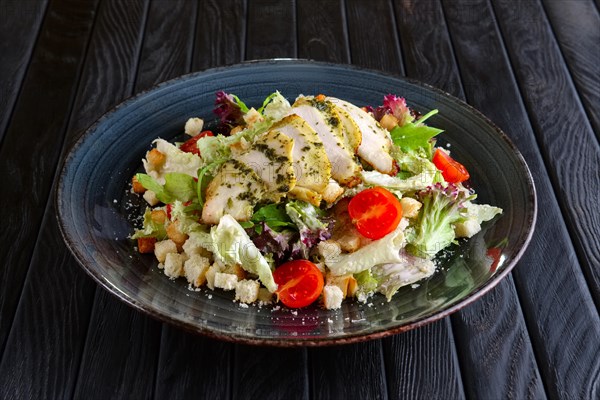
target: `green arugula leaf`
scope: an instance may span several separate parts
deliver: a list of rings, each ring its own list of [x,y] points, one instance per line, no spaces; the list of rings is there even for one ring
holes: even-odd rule
[[[438,114],[438,110],[432,110],[417,121],[407,123],[402,126],[396,126],[390,133],[393,143],[400,147],[405,152],[411,152],[422,148],[426,150],[430,148],[430,140],[444,130],[421,124],[432,115]]]

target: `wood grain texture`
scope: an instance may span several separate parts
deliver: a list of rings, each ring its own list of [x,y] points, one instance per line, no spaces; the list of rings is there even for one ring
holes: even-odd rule
[[[600,139],[600,24],[600,14],[593,1],[559,0],[543,0],[543,5],[561,50],[584,106],[587,114],[598,138]]]
[[[310,1],[302,0],[297,5],[298,35],[298,56],[302,58],[341,63],[350,63],[349,54],[347,28],[345,24],[345,11],[341,0],[321,1],[320,0]]]
[[[237,63],[244,59],[246,34],[246,22],[247,10],[246,1],[240,0],[199,0],[192,70],[196,71],[216,66],[228,65]],[[265,37],[258,40],[269,40],[269,34]]]
[[[462,373],[457,373],[462,380],[466,394],[473,398],[544,398],[545,394],[512,277],[508,276],[494,291],[494,295],[501,297],[502,301],[494,304],[494,312],[490,312],[489,294],[452,316],[452,331],[456,332],[454,339]],[[396,17],[406,64],[406,68],[409,76],[442,89],[464,100],[464,91],[440,1],[427,1],[415,3],[407,1],[395,3]],[[495,367],[474,374],[469,371],[480,371],[482,365],[491,365]],[[515,337],[522,338],[523,343],[512,341]],[[436,370],[445,371],[444,365],[439,365]],[[432,27],[439,27],[439,29],[423,29],[423,26]],[[490,342],[497,351],[489,351]],[[449,319],[447,329],[452,337]],[[496,332],[503,332],[504,336],[498,336]],[[429,368],[419,368],[427,373]]]
[[[440,2],[436,1],[424,1],[416,2],[404,0],[394,2],[394,9],[407,76],[414,78],[438,88],[442,89],[459,98],[464,99],[464,94],[446,24]]]
[[[127,306],[101,289],[97,288],[85,350],[81,364],[75,397],[85,399],[93,393],[95,398],[151,398],[155,386],[155,377],[159,356],[162,325],[153,319]],[[143,37],[140,59],[133,92],[141,91],[159,82],[188,72],[191,61],[196,14],[195,3],[183,0],[177,1],[156,1],[151,3],[144,23],[139,25],[141,31],[139,37]]]
[[[359,399],[387,399],[387,392],[385,378],[386,374],[382,356],[382,341],[378,340],[365,344],[360,344],[324,349],[310,349],[309,356],[310,396],[314,399],[354,398]],[[348,27],[345,20],[345,10],[338,1],[322,2],[303,2],[298,2],[298,45],[301,57],[316,57],[320,60],[339,62],[348,62],[350,50],[348,47],[347,34]],[[353,365],[355,368],[340,368],[339,365]]]
[[[192,60],[194,45],[194,37],[197,19],[197,2],[188,0],[155,0],[150,3],[138,70],[134,92],[145,90],[159,83],[189,72]]]
[[[160,323],[141,313],[135,311],[102,288],[96,286],[96,295],[79,371],[74,398],[85,400],[89,399],[140,398],[152,398],[154,386],[154,372],[158,359],[158,352],[160,341]]]
[[[392,1],[385,1],[367,2],[359,0],[346,0],[346,8],[349,40],[352,58],[352,63],[366,68],[380,70],[405,76],[404,65],[402,61],[401,53]]]
[[[464,5],[448,1],[443,3],[446,16],[463,80],[472,83],[464,86],[467,99],[505,130],[522,152],[536,181],[539,211],[536,232],[525,255],[513,273],[517,289],[545,388],[549,397],[586,398],[593,394],[597,394],[598,376],[600,372],[600,320],[587,285],[582,276],[580,268],[537,144],[517,87],[502,45],[500,34],[494,20],[491,7],[484,1],[470,1]],[[529,28],[532,21],[523,19]],[[529,41],[522,34],[521,39],[525,42]]]
[[[232,344],[214,340],[190,334],[168,325],[163,325],[160,357],[156,372],[156,385],[154,399],[206,399],[225,400],[231,398],[231,394]],[[263,371],[268,375],[270,371]]]
[[[167,325],[163,324],[159,361],[156,368],[155,398],[196,399],[200,398],[215,399],[229,399],[231,395],[231,376],[235,368],[234,357],[234,345],[197,336]],[[197,13],[192,14],[197,18],[194,40],[186,40],[185,44],[193,43],[192,56],[192,71],[221,65],[239,62],[243,59],[244,46],[245,5],[243,1],[203,1],[198,2]],[[156,35],[157,40],[162,40],[162,35]],[[255,352],[260,355],[260,348]],[[246,383],[252,386],[252,381]]]
[[[65,246],[55,221],[53,202],[45,214],[42,231],[31,264],[28,276],[0,365],[0,399],[48,399],[71,398],[76,382],[81,354],[84,344],[95,285],[80,267]]]
[[[80,90],[73,108],[74,112],[68,129],[68,146],[72,143],[79,135],[104,113],[132,94],[135,81],[137,66],[141,49],[143,30],[147,13],[148,0],[130,0],[123,2],[116,0],[108,0],[101,3],[99,17],[94,30]]]
[[[469,398],[508,399],[544,399],[546,396],[539,370],[533,351],[531,340],[525,324],[512,277],[507,277],[492,290],[475,303],[452,316],[452,325],[460,362],[465,390]]]
[[[418,329],[394,336],[384,340],[383,350],[387,374],[387,386],[391,399],[461,399],[465,397],[458,360],[454,343],[452,329],[448,319],[444,319]]]
[[[311,384],[311,398],[316,400],[325,399],[387,399],[386,372],[383,360],[383,354],[381,340],[377,340],[356,344],[308,350]]]
[[[246,60],[280,57],[297,57],[298,51],[298,44],[296,38],[296,31],[297,27],[295,7],[297,3],[293,0],[248,0],[247,35],[247,43],[245,57]]]
[[[600,151],[600,146],[587,119],[551,31],[546,21],[536,17],[544,11],[537,2],[525,2],[518,8],[518,12],[505,0],[494,2],[496,11],[502,20],[501,26],[519,84],[526,89],[523,97],[551,176],[555,189],[559,194],[559,201],[596,305],[600,308],[600,236]],[[559,111],[555,99],[559,99]],[[596,78],[600,84],[600,73]],[[524,26],[523,20],[529,21]]]
[[[243,345],[236,346],[234,363],[235,367],[232,380],[232,398],[253,400],[254,399],[309,399],[308,389],[309,385],[307,369],[307,355],[305,349],[266,348],[260,348]]]
[[[2,59],[0,66],[0,143],[3,137],[28,66],[48,2],[47,0],[31,1],[24,1],[12,0],[0,2],[0,52]],[[19,21],[18,25],[13,21]]]
[[[3,368],[10,369],[13,376],[25,371],[15,367],[23,349],[19,336],[26,336],[27,340],[46,351],[37,351],[33,347],[28,354],[26,369],[29,373],[13,383],[15,390],[34,388],[36,398],[56,398],[71,397],[79,374],[79,366],[90,319],[90,313],[95,285],[68,254],[68,250],[60,239],[54,210],[51,206],[46,213],[40,236],[29,271],[17,316],[13,325],[2,363]],[[90,125],[104,110],[93,106],[101,103],[108,106],[117,102],[130,93],[123,90],[135,75],[146,11],[146,2],[126,2],[111,1],[102,3],[99,9],[84,67],[67,136],[73,140],[81,126]],[[145,382],[138,378],[145,373],[152,379],[154,372],[153,368],[123,371],[122,382],[130,382],[132,386],[124,389],[128,391]],[[37,365],[43,365],[45,374],[33,374]],[[144,360],[143,352],[147,349],[135,347],[140,360]],[[80,384],[78,391],[85,394],[88,389]],[[91,3],[73,2],[90,8]],[[43,317],[60,315],[56,322],[50,318]],[[46,172],[46,177],[52,177],[52,173]],[[88,356],[94,358],[92,351]],[[33,325],[38,329],[29,329]],[[65,24],[60,28],[65,31]]]
[[[76,91],[78,79],[95,14],[95,2],[82,6],[77,0],[58,2],[49,9],[23,87],[22,93],[15,107],[14,114],[0,149],[0,168],[4,184],[0,186],[0,216],[4,226],[0,233],[0,239],[4,243],[15,243],[15,246],[0,245],[0,256],[3,261],[0,265],[0,295],[0,355],[4,347],[35,246],[52,183],[70,110]],[[35,140],[22,140],[27,135],[34,136]],[[70,26],[69,30],[64,29],[65,24]],[[44,135],[35,135],[42,130]]]

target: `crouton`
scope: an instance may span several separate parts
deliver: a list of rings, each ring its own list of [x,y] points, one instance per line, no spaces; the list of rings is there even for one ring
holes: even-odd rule
[[[258,297],[260,285],[258,281],[254,280],[241,280],[236,283],[235,288],[235,299],[243,303],[252,303],[256,301]]]
[[[344,191],[342,187],[334,180],[330,179],[329,183],[326,187],[322,195],[323,200],[325,200],[328,204],[332,204],[334,202],[342,195]]]
[[[224,268],[223,272],[231,274],[236,275],[240,281],[245,279],[247,277],[247,273],[239,264],[235,264],[235,265],[228,266]]]
[[[204,126],[204,121],[200,118],[189,118],[186,122],[185,124],[184,131],[187,135],[192,136],[196,136],[201,133]]]
[[[408,218],[413,218],[417,216],[422,205],[418,200],[408,197],[403,197],[400,201],[402,207],[403,217]]]
[[[454,228],[455,236],[460,237],[470,238],[481,230],[481,226],[477,220],[473,219],[467,219],[466,221],[455,224]]]
[[[341,289],[337,286],[325,285],[323,289],[323,304],[326,309],[340,309],[343,299],[343,293]]]
[[[137,180],[136,176],[133,176],[132,181],[132,189],[134,193],[142,194],[143,193],[146,191],[145,187]]]
[[[351,274],[339,276],[335,276],[328,274],[326,278],[326,284],[331,286],[335,286],[339,287],[342,292],[344,299],[348,296],[354,296],[357,289],[357,283],[355,278]]]
[[[148,253],[152,253],[154,250],[155,244],[157,240],[157,239],[153,237],[145,237],[141,238],[138,238],[137,241],[138,251],[143,254]]]
[[[197,254],[193,254],[185,262],[183,267],[183,271],[186,278],[189,283],[196,287],[200,287],[206,283],[206,274],[210,266],[209,259],[201,256]]]
[[[237,275],[220,272],[216,272],[214,279],[214,286],[220,288],[224,290],[234,290],[238,281]]]
[[[168,239],[162,241],[156,242],[154,248],[154,253],[157,259],[160,263],[164,263],[166,259],[167,254],[172,253],[177,253],[177,246],[172,240]]]
[[[188,239],[188,235],[181,232],[178,227],[179,225],[179,221],[174,221],[167,226],[166,231],[168,238],[172,240],[177,246],[178,251],[181,251],[183,245],[186,241]]]
[[[166,212],[163,210],[152,210],[150,215],[152,222],[159,224],[163,224],[166,222],[167,216]]]
[[[390,114],[385,114],[381,119],[379,122],[382,127],[389,131],[390,131],[398,125],[398,120],[394,115]]]
[[[174,279],[179,277],[183,275],[183,269],[184,263],[186,259],[185,255],[177,253],[167,253],[164,263],[164,272],[169,278]]]
[[[148,163],[152,170],[160,170],[164,165],[166,161],[166,155],[155,148],[154,148],[147,153],[146,158],[148,162]]]
[[[161,202],[160,201],[154,192],[150,190],[146,190],[143,195],[143,197],[150,206],[154,206]]]

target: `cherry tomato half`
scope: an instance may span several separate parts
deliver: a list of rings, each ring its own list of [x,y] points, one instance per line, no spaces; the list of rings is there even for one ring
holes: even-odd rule
[[[320,295],[323,289],[324,283],[323,275],[316,265],[307,260],[295,260],[283,264],[274,271],[274,279],[278,286],[277,294],[280,301],[289,308],[299,308],[307,306],[314,302]]]
[[[379,239],[396,229],[402,217],[402,207],[400,201],[389,191],[381,187],[374,187],[360,192],[349,201],[348,208],[348,212],[358,231],[364,236],[371,239]]]
[[[433,162],[437,168],[441,171],[442,175],[447,182],[452,183],[457,183],[462,182],[469,179],[470,176],[466,168],[461,164],[448,155],[446,152],[438,148],[435,152],[433,156]]]
[[[212,132],[208,130],[204,131],[203,131],[199,134],[189,139],[180,146],[180,150],[198,155],[200,155],[200,152],[197,146],[197,141],[202,138],[208,136],[214,136]]]

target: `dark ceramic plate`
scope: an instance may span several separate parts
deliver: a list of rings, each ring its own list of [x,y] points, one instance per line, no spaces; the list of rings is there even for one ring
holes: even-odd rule
[[[274,60],[255,62],[209,70],[174,79],[126,101],[105,115],[78,140],[66,159],[57,190],[58,218],[64,239],[80,264],[97,282],[120,299],[139,310],[180,327],[217,338],[248,343],[285,346],[338,344],[377,338],[411,329],[444,317],[473,301],[495,286],[513,267],[524,251],[531,237],[536,216],[536,199],[532,177],[520,153],[500,130],[476,110],[444,92],[413,81],[352,67],[297,60]],[[244,308],[233,302],[231,293],[188,290],[184,279],[171,281],[157,269],[154,257],[137,253],[128,237],[134,228],[127,217],[131,210],[128,187],[132,174],[141,167],[141,159],[155,137],[171,139],[180,134],[187,118],[195,116],[211,119],[215,92],[221,90],[234,93],[251,105],[260,105],[264,97],[277,89],[290,100],[301,94],[325,93],[361,105],[379,105],[384,94],[393,93],[406,97],[411,106],[422,112],[437,108],[441,112],[430,119],[429,124],[446,129],[440,140],[450,145],[454,156],[468,167],[480,201],[504,208],[504,214],[469,241],[462,242],[439,262],[439,272],[416,287],[403,287],[389,303],[377,295],[367,304],[347,301],[340,310],[328,311],[315,306],[293,312],[278,307]],[[487,251],[491,247],[503,247],[495,273]]]

